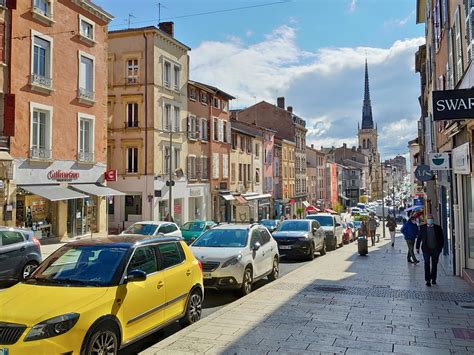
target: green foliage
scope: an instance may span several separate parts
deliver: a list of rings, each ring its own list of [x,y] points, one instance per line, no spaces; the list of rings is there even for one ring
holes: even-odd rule
[[[344,211],[344,207],[341,203],[337,202],[334,206],[333,210],[334,208],[334,212],[335,211],[338,213],[342,213]]]
[[[305,211],[305,209],[303,208],[297,208],[297,213],[299,217],[300,218],[301,218]]]

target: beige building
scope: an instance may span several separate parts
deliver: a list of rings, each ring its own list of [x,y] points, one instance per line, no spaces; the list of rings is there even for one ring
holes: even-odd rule
[[[295,195],[295,151],[296,143],[288,140],[282,139],[282,174],[283,196],[284,211],[285,215],[289,215],[292,216],[296,211],[294,204],[290,204],[290,200],[292,200]]]
[[[120,229],[140,220],[163,220],[169,213],[179,225],[188,220],[188,209],[187,202],[189,195],[186,176],[187,138],[187,89],[189,74],[189,48],[174,38],[173,22],[160,23],[159,29],[153,26],[141,28],[113,31],[109,32],[109,84],[108,107],[109,117],[108,158],[109,168],[118,170],[118,181],[109,185],[127,194],[112,201],[109,213],[110,225],[112,229]],[[195,190],[194,197],[205,193]]]

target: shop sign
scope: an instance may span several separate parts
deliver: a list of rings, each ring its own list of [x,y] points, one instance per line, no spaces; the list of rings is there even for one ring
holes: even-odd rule
[[[416,169],[414,175],[415,173],[415,177],[420,181],[429,181],[433,179],[433,173],[428,165],[418,165]]]
[[[474,119],[474,89],[459,89],[457,90],[453,90],[433,91],[433,121],[464,119]]]
[[[69,171],[55,170],[51,170],[47,175],[48,180],[63,181],[71,181],[76,180],[80,178],[80,174],[79,172]]]
[[[182,208],[181,204],[175,204],[174,207],[174,214],[181,214],[182,210]]]
[[[448,170],[450,169],[449,158],[449,153],[430,153],[429,156],[429,161],[430,169],[433,170]]]
[[[199,188],[190,188],[190,197],[200,196],[201,194],[201,189]]]
[[[468,175],[471,173],[470,152],[470,147],[469,143],[466,143],[457,147],[452,150],[452,156],[453,172],[456,174],[461,174]]]
[[[113,169],[114,170],[107,170],[104,174],[105,181],[114,182],[118,181],[117,180],[117,170]]]

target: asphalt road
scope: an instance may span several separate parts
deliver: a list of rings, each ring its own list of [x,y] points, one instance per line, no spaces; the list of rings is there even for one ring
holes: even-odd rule
[[[222,308],[240,298],[230,291],[220,291],[206,290],[205,298],[203,306],[203,310],[202,317],[206,317]],[[149,336],[140,341],[125,348],[118,353],[121,355],[127,355],[136,354],[159,342],[169,336],[182,329],[178,322]],[[308,263],[308,261],[299,261],[287,260],[283,258],[280,262],[280,277]],[[254,286],[254,289],[261,287],[268,283],[266,279],[258,281]],[[320,256],[316,256],[317,259]]]

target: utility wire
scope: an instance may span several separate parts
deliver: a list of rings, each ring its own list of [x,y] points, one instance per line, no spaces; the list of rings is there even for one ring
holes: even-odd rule
[[[176,19],[185,18],[215,14],[220,13],[230,12],[248,9],[258,8],[261,7],[265,7],[282,4],[290,2],[292,0],[283,0],[279,1],[268,3],[253,5],[238,7],[226,9],[218,10],[203,12],[189,14],[169,17],[161,19],[162,20],[172,20]],[[145,20],[133,22],[133,24],[140,24],[152,22],[156,22],[156,19],[149,20]],[[123,26],[123,24],[116,24],[112,25],[109,25],[109,27],[114,27]]]

